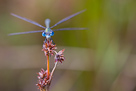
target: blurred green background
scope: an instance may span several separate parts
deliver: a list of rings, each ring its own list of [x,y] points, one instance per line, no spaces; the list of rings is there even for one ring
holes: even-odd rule
[[[7,36],[7,34],[17,32],[32,31],[37,30],[41,30],[41,28],[29,23],[14,17],[10,15],[11,12],[35,21],[43,25],[46,18],[51,18],[51,26],[60,20],[72,14],[87,8],[87,11],[53,28],[78,27],[87,27],[89,30],[73,31],[56,31],[54,36],[52,37],[58,48],[58,51],[65,48],[64,54],[66,59],[63,63],[58,65],[55,71],[51,85],[50,91],[136,91],[136,27],[136,0],[0,0],[0,91],[39,91],[36,86],[37,80],[37,72],[42,68],[46,69],[46,65],[45,63],[46,59],[43,52],[41,50],[44,39],[41,35],[41,33],[30,34],[11,36]],[[51,60],[51,67],[53,67],[54,62],[52,57]]]

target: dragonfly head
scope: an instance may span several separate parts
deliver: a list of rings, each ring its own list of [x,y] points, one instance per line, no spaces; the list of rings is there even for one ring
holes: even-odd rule
[[[47,38],[47,39],[54,35],[54,32],[52,31],[48,32],[44,32],[43,31],[42,36]]]

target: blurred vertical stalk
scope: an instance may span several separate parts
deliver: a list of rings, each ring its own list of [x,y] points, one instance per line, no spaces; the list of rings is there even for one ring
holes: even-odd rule
[[[86,5],[88,8],[88,26],[90,30],[87,34],[89,39],[90,47],[95,50],[95,54],[94,67],[95,75],[94,79],[95,79],[93,90],[94,91],[108,91],[112,88],[110,88],[115,80],[117,75],[118,75],[121,70],[126,62],[131,52],[132,48],[130,47],[132,47],[131,43],[128,47],[129,40],[128,43],[124,43],[124,38],[125,40],[126,34],[125,36],[127,25],[129,20],[127,19],[132,19],[132,12],[134,15],[134,6],[130,6],[136,3],[132,1],[134,0],[117,1],[119,0],[88,0],[87,4]]]

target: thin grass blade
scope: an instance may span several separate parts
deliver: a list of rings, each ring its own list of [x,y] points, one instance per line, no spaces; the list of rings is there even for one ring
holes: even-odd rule
[[[45,29],[46,27],[43,26],[36,22],[26,18],[20,16],[13,13],[11,13],[11,15],[18,18],[28,22],[38,26]]]
[[[12,33],[8,34],[8,36],[16,35],[25,34],[33,33],[44,32],[44,30],[39,30],[37,31],[32,31],[24,32]]]
[[[67,17],[61,20],[54,25],[49,28],[52,28],[63,22],[68,20],[73,17],[79,14],[85,12],[83,11],[87,11],[85,10],[87,9],[83,10],[74,14]]]
[[[59,31],[72,30],[87,30],[87,28],[61,28],[59,29],[53,29],[53,31]]]

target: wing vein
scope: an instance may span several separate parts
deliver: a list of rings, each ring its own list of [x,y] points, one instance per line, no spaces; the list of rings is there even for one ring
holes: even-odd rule
[[[87,28],[61,28],[59,29],[53,29],[53,31],[57,31],[70,30],[87,30]]]
[[[13,13],[11,13],[11,15],[18,18],[28,22],[38,26],[45,29],[46,27],[43,26],[36,22],[26,18],[20,16]]]
[[[49,28],[52,28],[63,22],[68,20],[73,17],[85,11],[86,11],[86,9],[81,11],[80,11],[67,17],[61,20],[54,25]]]
[[[27,34],[32,33],[43,32],[45,30],[39,30],[37,31],[30,31],[24,32],[12,33],[8,34],[9,36],[22,34]]]

